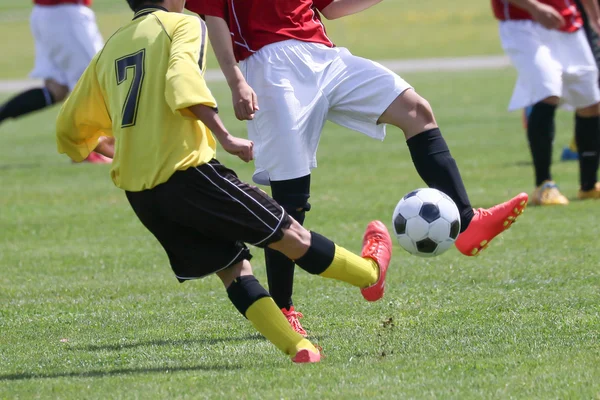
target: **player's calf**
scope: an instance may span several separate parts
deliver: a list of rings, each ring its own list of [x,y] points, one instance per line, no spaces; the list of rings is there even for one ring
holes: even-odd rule
[[[377,244],[376,251],[367,251],[366,257],[361,257],[337,245],[327,238],[315,232],[309,232],[293,220],[290,227],[284,231],[284,235],[282,240],[270,244],[269,246],[281,252],[295,261],[295,263],[309,273],[346,282],[354,286],[364,289],[376,284],[381,287],[385,279],[385,273],[391,257],[391,240],[386,228],[380,221],[377,225],[377,230],[365,235],[365,243],[370,242],[369,246]],[[379,299],[374,296],[371,301]],[[384,294],[382,290],[379,298]]]
[[[259,332],[284,353],[290,355],[293,361],[303,363],[320,361],[320,354],[315,346],[292,329],[288,322],[267,292],[252,274],[250,264],[246,259],[235,265],[218,273],[227,289],[228,297],[237,310],[249,320]]]

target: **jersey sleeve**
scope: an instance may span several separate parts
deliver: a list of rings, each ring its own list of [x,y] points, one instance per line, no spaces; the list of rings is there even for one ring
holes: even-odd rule
[[[95,68],[97,56],[92,61],[79,80],[72,92],[62,106],[56,121],[56,136],[58,152],[67,154],[72,159],[77,162],[82,161],[95,149],[101,136],[112,136],[112,123],[98,79]]]
[[[313,0],[313,3],[316,8],[320,11],[322,10],[333,2],[335,0]]]
[[[204,79],[201,69],[205,62],[207,43],[207,35],[205,23],[196,17],[187,16],[179,21],[173,32],[167,72],[166,76],[165,95],[166,101],[173,112],[178,112],[187,117],[193,117],[193,115],[187,108],[194,105],[201,104],[211,107],[216,108],[217,104]]]
[[[188,10],[203,16],[207,15],[221,18],[226,19],[227,13],[227,4],[226,0],[213,0],[209,1],[203,0],[187,0],[185,6]]]

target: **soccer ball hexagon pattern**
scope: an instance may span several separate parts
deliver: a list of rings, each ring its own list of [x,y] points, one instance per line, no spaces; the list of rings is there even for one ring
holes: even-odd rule
[[[439,255],[446,251],[452,246],[460,231],[460,215],[455,203],[445,194],[435,189],[429,188],[421,188],[413,191],[405,195],[398,203],[393,213],[393,228],[399,244],[411,254],[423,257],[431,257]]]

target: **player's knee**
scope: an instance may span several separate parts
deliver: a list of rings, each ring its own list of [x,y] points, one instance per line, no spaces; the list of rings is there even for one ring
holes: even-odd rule
[[[418,121],[424,125],[430,124],[435,122],[433,111],[429,102],[424,98],[417,94],[417,98],[415,100],[409,113],[414,119]]]
[[[577,109],[576,113],[579,117],[588,118],[600,116],[600,103],[599,103],[589,106]]]
[[[60,102],[64,100],[67,96],[69,91],[67,86],[59,84],[59,83],[51,79],[45,80],[45,87],[49,93],[51,97],[52,104]]]
[[[311,233],[296,221],[292,219],[290,226],[284,229],[282,239],[269,245],[269,247],[280,252],[290,259],[295,260],[303,256],[311,245]]]
[[[304,222],[306,212],[310,210],[311,206],[308,200],[310,197],[310,175],[286,181],[272,181],[271,184],[272,196],[286,211],[289,215],[302,225]]]
[[[250,262],[247,260],[243,260],[223,270],[216,272],[217,276],[221,279],[225,287],[228,288],[237,277],[243,276],[252,275],[252,270]]]
[[[554,106],[558,106],[560,102],[560,98],[557,96],[550,96],[540,101],[539,103],[542,103]]]

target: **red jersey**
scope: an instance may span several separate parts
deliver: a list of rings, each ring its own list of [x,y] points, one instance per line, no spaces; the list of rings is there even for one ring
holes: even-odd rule
[[[561,14],[565,20],[565,25],[559,30],[567,32],[574,32],[581,28],[583,24],[581,14],[578,9],[573,0],[540,0],[541,3],[551,6]],[[507,0],[492,0],[492,7],[496,18],[503,21],[508,20],[533,20],[532,16],[526,11],[512,4]]]
[[[78,4],[87,6],[91,6],[92,2],[92,0],[33,0],[33,3],[37,5],[41,5],[48,6],[66,4]]]
[[[244,60],[263,47],[270,44],[290,39],[323,44],[330,47],[334,46],[332,42],[327,36],[324,26],[321,21],[319,11],[329,5],[333,0],[279,0],[272,1],[260,0],[210,0],[187,0],[185,8],[198,14],[223,18],[228,24],[231,33],[235,56],[238,61]]]

